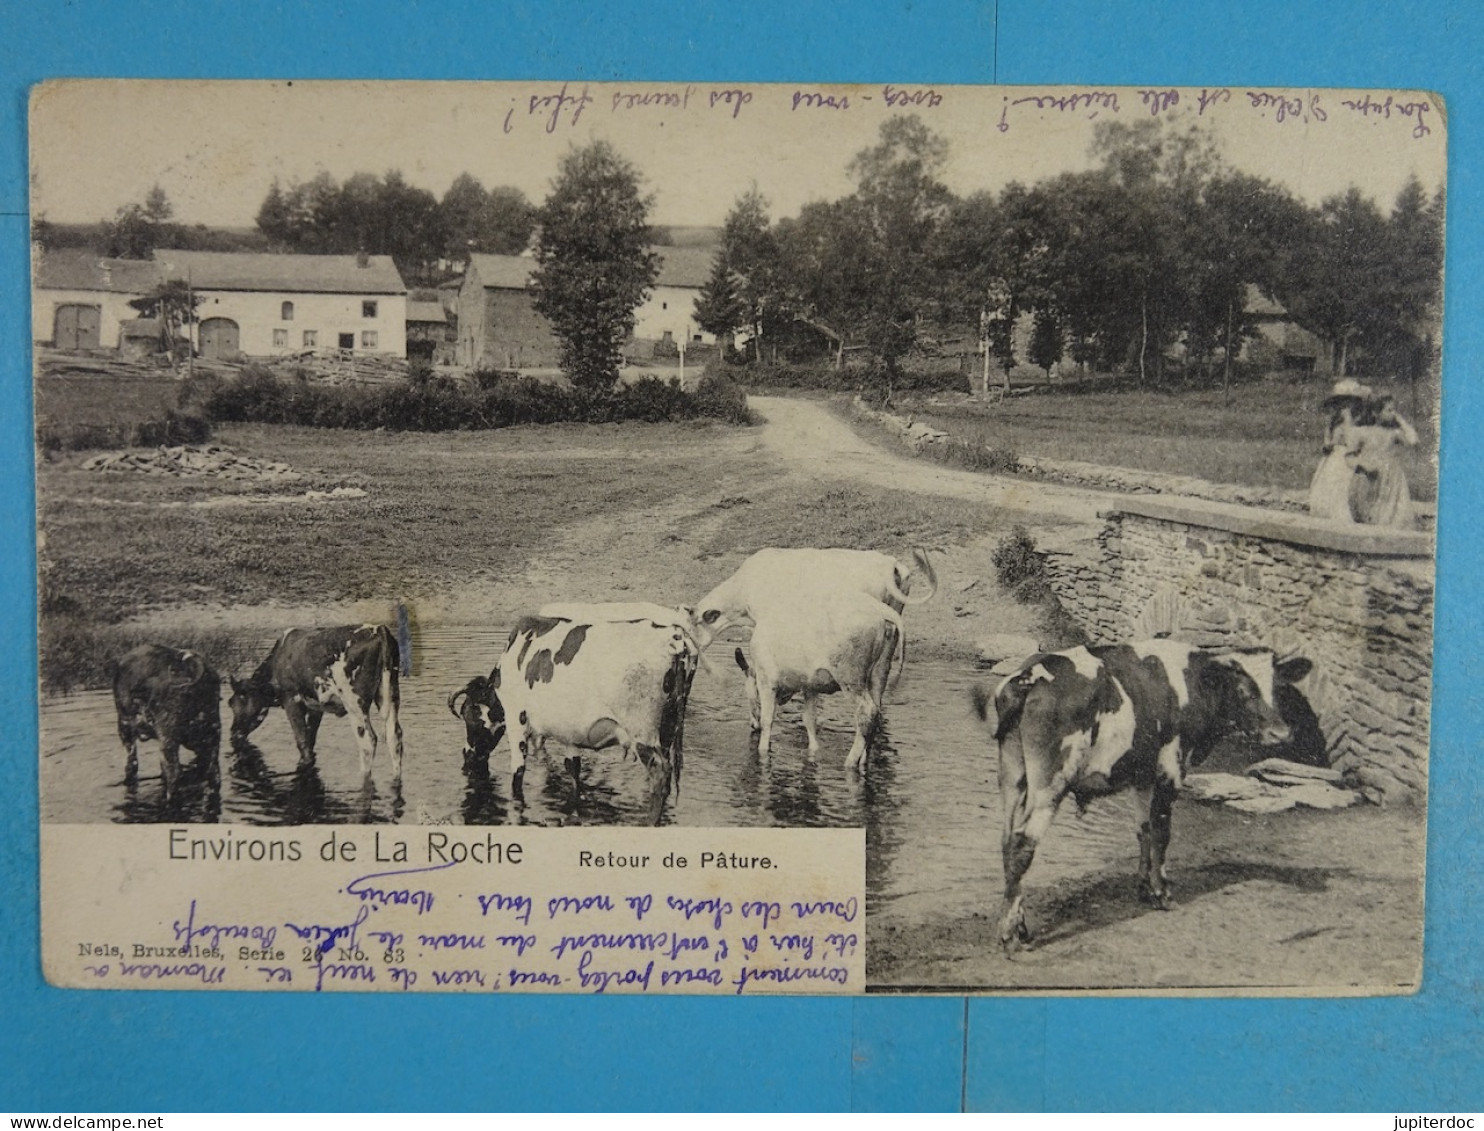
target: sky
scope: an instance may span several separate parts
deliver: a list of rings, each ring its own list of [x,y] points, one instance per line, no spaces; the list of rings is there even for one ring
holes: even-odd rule
[[[1412,174],[1430,191],[1444,184],[1446,117],[1436,96],[1423,92],[1216,88],[1141,93],[1137,88],[726,85],[694,84],[151,81],[71,80],[45,84],[33,91],[30,120],[32,213],[58,223],[104,220],[158,184],[167,192],[178,222],[249,228],[272,180],[304,182],[324,170],[340,181],[354,173],[399,169],[410,182],[441,197],[455,177],[467,170],[489,187],[513,184],[538,204],[546,195],[560,156],[573,145],[604,137],[639,168],[655,198],[655,224],[719,225],[737,197],[755,181],[776,218],[795,214],[805,202],[842,197],[853,189],[846,170],[852,156],[872,144],[887,117],[914,112],[950,143],[944,181],[959,195],[1091,167],[1088,149],[1096,123],[1163,117],[1206,125],[1231,166],[1281,183],[1312,204],[1353,184],[1387,208]]]

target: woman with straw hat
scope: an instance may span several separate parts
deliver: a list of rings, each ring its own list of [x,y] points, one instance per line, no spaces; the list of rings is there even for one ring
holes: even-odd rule
[[[1322,458],[1311,480],[1309,492],[1309,509],[1312,516],[1343,522],[1356,522],[1352,509],[1352,487],[1356,478],[1355,454],[1361,438],[1355,433],[1365,415],[1367,403],[1371,396],[1371,388],[1351,379],[1344,379],[1335,384],[1330,394],[1321,404],[1321,409],[1329,412]]]

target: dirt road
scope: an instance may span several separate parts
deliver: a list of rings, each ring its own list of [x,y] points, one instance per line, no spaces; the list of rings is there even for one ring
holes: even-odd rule
[[[789,398],[750,396],[748,405],[766,420],[760,438],[765,448],[796,473],[814,480],[836,479],[965,500],[1025,513],[1028,519],[1053,515],[1071,522],[1092,522],[1117,496],[1106,493],[998,477],[977,472],[953,470],[927,460],[916,460],[890,452],[862,438],[817,402]]]

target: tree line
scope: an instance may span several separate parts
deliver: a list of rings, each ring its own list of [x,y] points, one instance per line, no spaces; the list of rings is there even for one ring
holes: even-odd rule
[[[696,309],[698,324],[727,341],[744,334],[751,357],[774,356],[796,344],[802,329],[829,343],[840,366],[848,348],[867,351],[888,390],[904,358],[946,328],[976,327],[1005,376],[1021,361],[1050,370],[1066,358],[1098,370],[1125,372],[1141,382],[1230,379],[1231,363],[1255,329],[1248,302],[1249,287],[1282,305],[1291,319],[1326,343],[1333,372],[1344,373],[1360,355],[1369,369],[1416,379],[1436,365],[1442,262],[1443,192],[1432,195],[1413,177],[1386,213],[1354,187],[1311,207],[1271,181],[1229,167],[1205,131],[1156,121],[1100,123],[1092,142],[1093,169],[957,198],[941,181],[948,144],[914,116],[884,123],[877,144],[857,154],[848,167],[856,191],[837,200],[807,204],[796,217],[770,220],[767,201],[753,188],[740,196],[726,219],[720,248]],[[1025,356],[1018,356],[1014,326],[1026,315],[1034,320]]]
[[[410,184],[397,169],[381,175],[359,172],[340,182],[324,171],[308,181],[283,185],[275,178],[256,215],[256,225],[273,247],[284,251],[320,254],[389,254],[408,281],[427,281],[433,276],[438,259],[465,260],[471,252],[517,254],[527,246],[533,229],[535,211],[521,190],[503,185],[487,190],[478,179],[465,172],[455,179],[440,201],[429,191]]]

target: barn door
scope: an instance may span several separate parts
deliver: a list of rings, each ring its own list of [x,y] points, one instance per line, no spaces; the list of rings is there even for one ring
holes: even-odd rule
[[[236,356],[239,352],[239,326],[234,320],[223,318],[213,318],[202,321],[199,330],[200,353],[203,358],[228,358]]]
[[[75,304],[67,304],[56,307],[53,342],[58,349],[94,349],[100,347],[101,308],[95,305]]]

